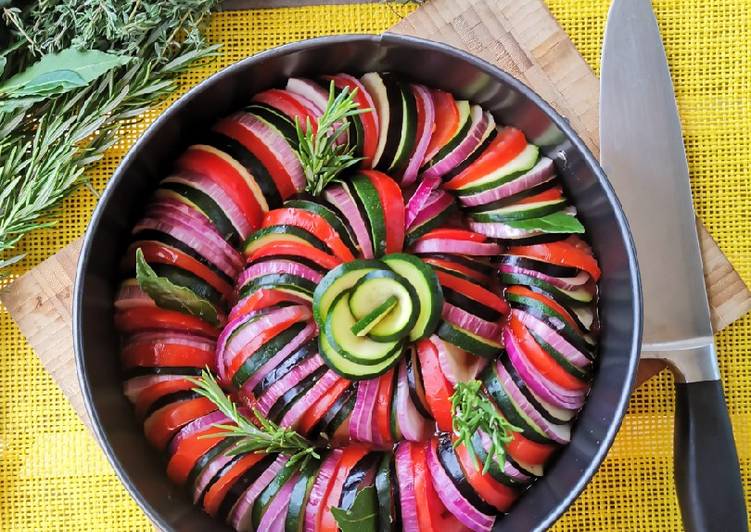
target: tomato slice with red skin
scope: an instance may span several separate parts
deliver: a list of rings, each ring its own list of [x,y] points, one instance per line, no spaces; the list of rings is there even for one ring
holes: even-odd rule
[[[214,365],[215,355],[213,350],[201,349],[196,347],[177,344],[145,342],[130,343],[122,349],[121,356],[124,368],[164,366],[169,367],[191,367],[202,368]]]
[[[561,241],[525,246],[515,246],[508,248],[507,254],[523,256],[553,264],[577,268],[589,274],[596,283],[600,279],[601,273],[598,263],[592,254],[590,248],[580,239],[572,237]]]
[[[455,447],[455,451],[467,479],[470,484],[484,501],[496,508],[498,511],[505,512],[511,506],[518,496],[518,493],[513,489],[498,482],[489,474],[482,474],[482,463],[476,464],[474,460],[470,456],[464,444]]]
[[[326,495],[323,500],[318,518],[318,525],[315,529],[321,532],[338,532],[339,528],[337,523],[331,511],[331,507],[338,507],[343,485],[350,471],[357,463],[361,459],[369,452],[369,448],[359,445],[350,445],[344,449],[335,473],[329,483]]]
[[[207,452],[216,445],[223,441],[223,438],[217,437],[208,437],[214,434],[225,432],[225,429],[212,426],[207,429],[193,434],[181,441],[167,463],[167,476],[175,483],[182,486],[187,480],[188,476],[198,460]]]
[[[578,379],[567,372],[556,362],[554,358],[541,347],[534,338],[523,323],[512,314],[508,321],[511,332],[516,340],[519,347],[524,353],[529,361],[540,373],[551,381],[569,390],[582,390],[587,388],[587,383]]]
[[[486,236],[470,230],[455,228],[438,228],[430,231],[415,241],[418,242],[431,239],[437,239],[458,240],[482,243],[488,240]]]
[[[230,137],[241,143],[247,149],[257,157],[267,170],[271,176],[283,200],[287,199],[291,196],[298,192],[295,187],[292,177],[275,155],[257,135],[234,119],[230,117],[221,121],[214,126],[214,130]]]
[[[274,289],[262,288],[239,302],[232,310],[228,318],[229,322],[240,316],[249,313],[282,303],[286,303],[309,304],[309,301],[285,291]]]
[[[519,285],[514,285],[506,288],[506,293],[524,297],[534,300],[549,307],[560,315],[569,325],[580,333],[585,334],[571,316],[568,310],[552,299],[543,294],[531,290],[525,286]]]
[[[373,170],[365,170],[360,172],[369,177],[375,188],[379,197],[384,213],[384,219],[386,227],[386,254],[402,252],[405,234],[405,207],[401,189],[397,182],[384,173]]]
[[[454,97],[451,93],[439,90],[431,90],[431,95],[435,108],[435,118],[434,129],[427,149],[426,154],[432,154],[448,143],[455,134],[459,128],[460,113]]]
[[[490,282],[488,276],[464,265],[448,260],[429,257],[422,258],[424,262],[433,266],[453,271],[473,279],[481,283],[486,284]]]
[[[296,208],[279,208],[271,211],[265,216],[262,227],[267,227],[279,225],[291,225],[308,231],[326,244],[331,250],[335,256],[346,262],[353,260],[355,257],[336,231],[324,218],[312,212]]]
[[[195,386],[194,384],[185,379],[177,379],[173,380],[163,381],[149,386],[140,391],[135,401],[135,413],[138,418],[142,418],[146,413],[154,402],[165,395],[180,391],[185,391],[192,390]]]
[[[233,201],[241,210],[251,226],[254,230],[258,228],[263,216],[264,210],[251,189],[249,185],[235,167],[218,155],[210,151],[193,146],[188,148],[177,160],[177,166],[183,169],[205,175],[215,182],[231,197]]]
[[[144,429],[147,439],[158,449],[163,450],[167,445],[170,439],[181,427],[190,422],[217,409],[215,405],[207,398],[201,397],[176,402],[168,405],[151,414],[144,423]]]
[[[145,330],[161,329],[191,332],[210,338],[216,338],[219,333],[218,329],[197,317],[179,312],[160,308],[146,306],[130,308],[125,310],[117,311],[114,318],[116,328],[122,333],[128,334]]]
[[[333,79],[336,87],[340,89],[348,86],[351,90],[358,89],[353,98],[360,109],[371,109],[371,111],[362,113],[358,115],[363,127],[363,159],[362,164],[365,168],[370,166],[377,149],[379,130],[377,119],[373,107],[364,93],[365,88],[346,76],[335,75],[328,79]]]
[[[324,415],[351,384],[349,380],[341,378],[333,384],[305,413],[298,424],[298,431],[302,434],[307,434]]]
[[[302,130],[305,131],[308,123],[310,123],[315,133],[317,126],[317,120],[315,116],[293,96],[290,95],[288,91],[281,89],[268,89],[268,90],[258,93],[253,97],[253,101],[266,104],[277,109],[286,115],[294,124],[297,120]]]
[[[417,344],[417,352],[420,362],[426,399],[431,413],[441,431],[452,431],[451,396],[453,392],[451,385],[446,379],[440,367],[438,351],[435,345],[428,339],[422,339]]]
[[[296,256],[311,260],[323,268],[329,270],[341,264],[342,260],[317,248],[296,242],[274,242],[256,249],[248,258],[248,264],[260,258],[271,256],[277,256],[281,255]]]
[[[497,294],[473,282],[458,277],[443,271],[437,270],[435,272],[441,285],[446,287],[474,300],[503,314],[507,313],[509,309],[508,304]]]
[[[526,148],[527,142],[523,133],[518,129],[511,127],[505,127],[477,159],[459,174],[444,184],[444,188],[448,190],[456,190],[464,187],[481,178],[486,176],[511,161]]]
[[[543,444],[531,441],[523,436],[518,432],[512,432],[512,438],[507,447],[508,454],[515,460],[532,465],[543,465],[557,448],[554,444]]]
[[[227,471],[215,482],[211,486],[204,496],[204,508],[209,515],[215,517],[225,496],[236,480],[247,471],[256,463],[264,458],[265,454],[256,454],[252,453],[242,457]]]
[[[522,205],[529,204],[546,201],[553,201],[558,200],[562,198],[562,188],[559,186],[554,187],[534,195],[515,201],[515,205]]]
[[[145,260],[150,263],[173,265],[189,272],[202,279],[216,290],[221,293],[226,301],[232,301],[233,287],[204,264],[182,251],[155,241],[144,241],[134,243],[129,249],[127,263],[132,266],[135,264],[135,250],[141,248]]]
[[[394,388],[394,375],[395,369],[393,368],[379,377],[379,385],[373,414],[373,418],[378,435],[382,438],[382,445],[388,445],[392,444],[390,423],[391,419],[391,405]]]
[[[459,532],[469,531],[445,506],[437,495],[427,462],[427,454],[430,441],[420,443],[411,443],[411,453],[414,476],[414,486],[420,531]]]

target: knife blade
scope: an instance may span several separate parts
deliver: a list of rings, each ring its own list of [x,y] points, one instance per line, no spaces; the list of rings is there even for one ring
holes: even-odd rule
[[[668,362],[676,375],[676,426],[675,464],[677,488],[685,527],[690,530],[747,530],[747,521],[738,462],[718,369],[690,186],[689,172],[674,90],[660,33],[650,0],[614,0],[609,11],[602,53],[600,108],[601,165],[614,187],[628,218],[636,247],[642,285],[644,308],[643,358],[661,358]]]

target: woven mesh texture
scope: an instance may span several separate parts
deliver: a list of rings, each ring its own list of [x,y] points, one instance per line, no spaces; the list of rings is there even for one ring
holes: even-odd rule
[[[751,153],[751,5],[748,0],[654,0],[665,41],[683,119],[697,211],[746,282],[751,284]],[[0,308],[0,530],[150,530],[150,524],[124,490],[96,444],[45,371],[5,310]],[[680,519],[672,479],[673,390],[671,377],[664,373],[635,392],[622,428],[607,459],[582,496],[554,528],[561,531],[601,530],[680,530]],[[327,34],[353,32],[380,32],[391,25],[412,6],[351,5],[220,13],[214,17],[209,31],[211,40],[224,43],[224,54],[209,66],[192,70],[180,82],[184,91],[215,70],[261,50],[290,41]],[[717,336],[720,361],[744,474],[747,498],[751,491],[751,318],[745,317]],[[34,233],[24,240],[19,251],[27,253],[26,259],[14,267],[13,275],[23,273],[83,233],[96,199],[88,190],[81,189],[62,205],[62,221],[55,229]],[[548,0],[549,6],[589,63],[597,69],[608,0]],[[89,176],[95,189],[101,190],[125,151],[161,109],[149,112],[140,123],[127,127],[121,140]]]

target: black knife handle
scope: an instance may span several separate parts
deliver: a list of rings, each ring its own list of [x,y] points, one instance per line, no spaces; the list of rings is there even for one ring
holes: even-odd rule
[[[692,532],[719,531],[726,532],[748,532],[748,522],[737,454],[721,381],[720,380],[686,383],[676,383],[675,444],[674,458],[677,489],[685,530]]]

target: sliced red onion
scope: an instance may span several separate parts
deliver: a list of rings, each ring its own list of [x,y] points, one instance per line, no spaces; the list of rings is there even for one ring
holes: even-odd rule
[[[264,309],[263,311],[243,314],[230,319],[220,333],[216,343],[216,355],[218,372],[221,381],[226,382],[225,359],[225,351],[228,341],[233,335],[239,329],[248,322],[262,314],[267,314],[270,310]]]
[[[432,477],[434,489],[446,508],[464,525],[475,531],[490,532],[495,522],[495,517],[487,515],[479,511],[463,497],[445,471],[438,458],[435,439],[428,446],[426,455],[428,467]]]
[[[290,97],[294,99],[316,118],[318,118],[323,114],[323,110],[310,100],[300,94],[289,91],[287,91]],[[303,127],[307,125],[304,124],[299,124]]]
[[[295,473],[288,479],[270,503],[263,515],[259,523],[258,530],[270,532],[284,532],[285,528],[285,519],[291,499],[292,492],[295,485],[299,478],[299,473]]]
[[[220,411],[216,410],[193,420],[181,428],[171,440],[168,447],[168,454],[173,454],[177,449],[180,443],[187,438],[192,435],[209,428],[213,425],[218,423],[220,424],[227,423],[231,420]]]
[[[573,391],[567,390],[546,378],[531,364],[518,346],[512,333],[507,327],[504,331],[504,343],[510,360],[526,385],[535,393],[556,407],[571,410],[577,410],[583,406],[585,398],[584,390]]]
[[[242,287],[251,280],[257,277],[270,274],[288,274],[297,276],[311,281],[317,283],[321,280],[322,276],[319,272],[310,267],[299,262],[283,259],[269,260],[252,264],[241,273],[237,281],[237,286]]]
[[[530,481],[531,477],[520,471],[511,464],[509,460],[504,460],[503,472],[509,477],[522,483],[526,483]],[[485,432],[480,429],[477,432],[480,436],[483,449],[487,452],[491,449],[492,443],[491,439]]]
[[[471,125],[466,137],[452,151],[439,161],[426,169],[423,173],[423,177],[440,177],[454,168],[467,158],[475,149],[479,147],[490,132],[495,126],[495,121],[490,113],[484,112],[480,106],[474,104],[470,111],[470,115]]]
[[[447,209],[450,208],[454,201],[454,199],[452,195],[442,190],[434,190],[431,194],[420,212],[417,213],[411,225],[407,226],[409,230],[419,226],[438,215]]]
[[[397,406],[396,411],[399,428],[405,440],[414,441],[423,441],[427,439],[431,432],[431,428],[426,418],[422,416],[415,406],[410,396],[405,363],[402,361],[399,365],[396,396]]]
[[[479,336],[498,342],[500,341],[502,330],[502,326],[498,323],[485,320],[447,302],[444,302],[442,313],[443,318],[447,321],[461,328],[469,331]]]
[[[570,425],[566,424],[560,425],[554,425],[547,421],[542,415],[526,398],[513,381],[501,362],[497,362],[496,366],[501,384],[508,394],[513,402],[518,405],[526,416],[541,429],[546,436],[557,443],[564,445],[570,442]]]
[[[484,191],[469,195],[460,196],[459,199],[464,206],[471,207],[483,205],[505,198],[529,189],[553,178],[555,169],[553,161],[546,157],[542,157],[533,168],[521,176],[511,181],[494,188]]]
[[[124,382],[124,393],[131,402],[135,403],[137,400],[140,393],[146,388],[159,383],[164,382],[178,380],[184,380],[186,376],[180,375],[161,374],[163,375],[143,375],[131,378]]]
[[[355,85],[358,89],[358,94],[361,94],[367,100],[367,108],[371,110],[370,114],[372,115],[376,125],[376,134],[379,130],[380,125],[379,122],[379,118],[374,101],[372,96],[362,82],[355,77],[348,74],[341,73],[336,75],[337,78],[341,78]]]
[[[489,242],[476,242],[467,240],[463,240],[443,238],[420,238],[413,246],[414,253],[439,253],[454,254],[476,256],[496,256],[501,253],[502,249],[498,244]]]
[[[257,136],[275,156],[291,177],[293,185],[298,192],[304,190],[306,184],[306,180],[301,163],[296,153],[289,144],[283,135],[260,119],[251,114],[242,112],[234,115],[230,118],[249,130]]]
[[[204,468],[196,479],[193,491],[193,503],[197,505],[200,496],[206,488],[213,477],[233,459],[234,457],[221,453],[210,461],[208,465]]]
[[[408,531],[420,531],[414,481],[414,471],[411,450],[412,443],[403,441],[398,444],[395,453],[395,466],[399,491],[402,525],[403,530]]]
[[[306,79],[292,77],[287,80],[286,89],[292,93],[302,96],[308,100],[320,110],[320,115],[327,106],[329,94],[321,85],[313,81]]]
[[[138,307],[155,307],[156,304],[151,297],[142,290],[139,284],[135,283],[121,283],[118,293],[115,299],[114,306],[117,310],[125,310]]]
[[[354,232],[364,259],[370,259],[374,258],[374,253],[371,238],[366,224],[353,199],[347,190],[340,183],[327,187],[323,194],[324,198],[331,204],[340,211]]]
[[[428,89],[422,85],[416,84],[411,84],[410,87],[418,105],[422,107],[424,115],[424,121],[422,129],[416,132],[416,145],[411,155],[401,181],[402,186],[409,186],[416,180],[417,176],[431,138],[435,120],[435,105]]]
[[[316,324],[311,320],[296,336],[265,363],[252,375],[250,376],[243,386],[243,390],[246,395],[250,395],[255,387],[265,376],[270,371],[275,368],[291,354],[316,335],[318,331]]]
[[[324,499],[328,492],[328,487],[336,470],[343,453],[343,449],[337,448],[332,451],[324,460],[320,467],[310,493],[307,504],[305,508],[304,521],[304,531],[317,531],[318,517],[321,512]]]
[[[249,222],[235,202],[218,183],[202,174],[185,171],[180,171],[166,178],[171,182],[175,182],[196,188],[207,195],[220,207],[240,236],[244,240],[250,235],[253,229]]]
[[[305,395],[296,401],[283,417],[280,423],[281,426],[295,428],[303,414],[315,404],[341,377],[331,370],[327,370],[324,374]]]
[[[577,290],[589,282],[590,278],[589,274],[581,270],[575,277],[565,278],[550,276],[536,270],[533,270],[507,264],[501,264],[498,269],[504,273],[518,273],[539,279],[564,290]]]
[[[448,342],[445,341],[436,335],[434,335],[429,338],[437,349],[440,367],[447,381],[454,385],[458,382],[467,382],[475,379],[485,364],[485,359],[473,355]]]
[[[279,455],[269,467],[258,476],[244,492],[240,497],[230,512],[228,521],[235,530],[250,530],[252,527],[251,521],[252,517],[252,508],[255,501],[260,494],[279,473],[288,460],[288,456]],[[259,527],[260,531],[265,529]]]
[[[515,308],[511,313],[516,317],[532,332],[539,336],[547,343],[559,352],[573,365],[581,369],[585,368],[591,364],[591,360],[587,357],[571,344],[556,331],[540,320],[530,314]]]
[[[265,417],[276,401],[290,389],[298,384],[317,369],[324,365],[324,360],[317,354],[306,359],[292,369],[279,380],[266,390],[257,401],[257,408]]]
[[[359,381],[355,403],[352,412],[349,428],[350,437],[354,440],[369,443],[373,441],[373,416],[377,399],[380,379],[377,378]]]
[[[440,178],[435,176],[431,178],[423,178],[418,185],[406,206],[405,226],[409,227],[420,212],[427,202],[432,192],[437,189],[441,182]]]
[[[469,225],[471,229],[488,237],[502,239],[516,239],[527,238],[544,234],[544,231],[519,229],[511,227],[509,225],[498,222],[476,222],[469,219]]]

